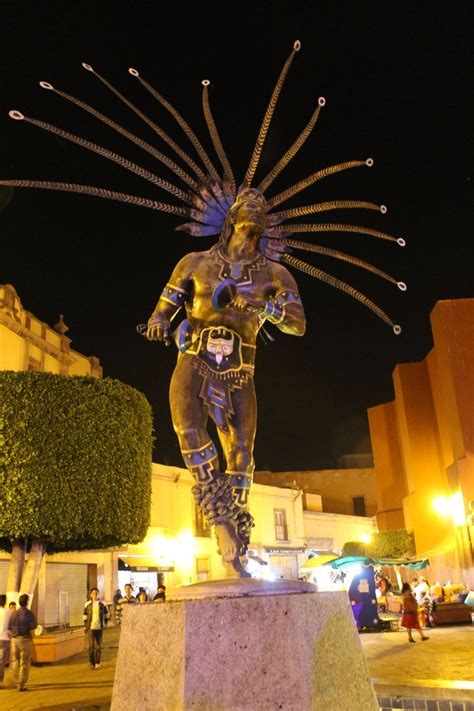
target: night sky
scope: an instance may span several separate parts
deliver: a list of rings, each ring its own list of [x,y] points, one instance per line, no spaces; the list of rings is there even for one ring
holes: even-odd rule
[[[269,190],[269,197],[318,169],[344,161],[374,157],[374,168],[345,171],[316,184],[286,204],[285,208],[333,199],[359,199],[388,205],[388,215],[359,210],[324,213],[303,220],[364,225],[406,238],[407,248],[360,235],[306,235],[299,237],[353,254],[380,267],[409,285],[406,293],[364,271],[317,255],[298,255],[362,291],[404,328],[399,337],[371,312],[345,294],[294,270],[309,321],[305,338],[292,338],[269,326],[276,342],[266,345],[260,340],[256,376],[259,416],[255,455],[257,469],[308,469],[334,466],[339,454],[369,449],[366,408],[393,399],[391,372],[398,362],[422,360],[432,346],[429,315],[437,300],[474,296],[472,228],[467,209],[472,206],[473,115],[472,58],[467,3],[459,3],[449,22],[428,3],[282,3],[288,9],[276,11],[277,3],[196,5],[192,12],[177,3],[164,11],[158,2],[110,3],[1,3],[0,177],[53,180],[98,186],[172,203],[170,196],[116,165],[37,128],[8,118],[10,108],[47,121],[102,145],[180,185],[179,180],[147,154],[77,108],[37,85],[41,79],[87,102],[169,155],[170,149],[80,64],[90,63],[192,155],[194,150],[173,120],[126,71],[132,66],[177,107],[214,157],[201,109],[201,79],[209,78],[212,111],[238,181],[243,178],[273,86],[296,38],[303,42],[285,81],[256,178],[263,177],[306,125],[319,95],[328,100],[314,131],[298,155]],[[156,461],[182,466],[168,408],[168,386],[177,351],[138,337],[134,326],[147,320],[176,261],[187,252],[210,248],[215,238],[194,238],[173,230],[181,220],[157,212],[91,197],[47,191],[17,189],[12,196],[0,195],[0,283],[13,283],[25,308],[52,326],[63,312],[74,350],[99,357],[106,376],[118,378],[143,391],[155,410]]]

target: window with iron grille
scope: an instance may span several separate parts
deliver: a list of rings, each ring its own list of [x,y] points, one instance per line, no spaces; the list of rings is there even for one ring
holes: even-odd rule
[[[210,562],[208,557],[198,557],[195,559],[196,569],[196,577],[198,582],[205,581],[210,578]]]
[[[288,531],[286,517],[286,509],[274,509],[275,536],[275,540],[284,541],[288,540]]]

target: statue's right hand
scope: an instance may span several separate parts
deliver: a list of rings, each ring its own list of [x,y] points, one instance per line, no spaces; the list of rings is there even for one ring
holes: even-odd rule
[[[156,314],[149,319],[146,334],[147,340],[156,340],[163,341],[167,347],[173,342],[170,336],[170,324],[168,320],[164,315]]]

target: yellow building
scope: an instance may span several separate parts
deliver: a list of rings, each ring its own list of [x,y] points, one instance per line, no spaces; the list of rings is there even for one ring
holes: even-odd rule
[[[127,581],[152,589],[157,584],[156,573],[166,586],[173,587],[208,579],[219,579],[225,575],[212,531],[206,524],[199,509],[195,506],[191,489],[195,481],[187,470],[154,463],[152,467],[152,498],[150,527],[145,539],[139,544],[111,552],[108,567],[113,576],[105,590],[107,596]],[[322,512],[320,506],[321,498],[315,495],[311,498],[297,487],[287,488],[253,483],[249,506],[255,522],[248,554],[248,568],[253,575],[270,579],[283,578],[298,578],[300,568],[306,561],[309,549],[321,552],[327,551],[339,553],[347,540],[363,540],[375,532],[375,518]]]
[[[13,285],[0,285],[0,370],[24,371],[29,370],[41,371],[67,375],[85,375],[102,378],[102,370],[99,360],[94,356],[87,357],[69,348],[71,341],[65,334],[68,330],[60,316],[58,323],[52,328],[24,309]]]
[[[429,557],[431,564],[427,577],[442,582],[464,582],[474,589],[473,547],[474,531],[472,515],[474,504],[474,299],[438,301],[430,316],[434,346],[422,362],[398,364],[393,373],[394,401],[368,409],[370,431],[375,463],[377,485],[377,524],[381,531],[405,527],[414,534],[417,556]]]
[[[156,587],[156,571],[160,574],[159,578],[168,588],[203,580],[224,578],[225,574],[212,530],[207,525],[199,508],[195,506],[191,489],[195,481],[186,469],[162,465],[153,463],[152,468],[152,498],[150,526],[146,538],[139,544],[112,552],[114,576],[111,589],[122,586],[129,579],[137,586]],[[258,485],[253,485],[249,508],[256,521],[249,552],[250,568],[261,577],[298,577],[299,566],[306,559],[301,497],[295,497],[291,490]]]

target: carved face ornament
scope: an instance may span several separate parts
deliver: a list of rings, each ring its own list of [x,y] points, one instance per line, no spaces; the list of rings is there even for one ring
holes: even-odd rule
[[[213,355],[218,365],[220,365],[224,357],[228,356],[232,353],[234,346],[234,335],[228,332],[225,334],[219,330],[214,330],[209,336],[207,344],[207,351]]]

